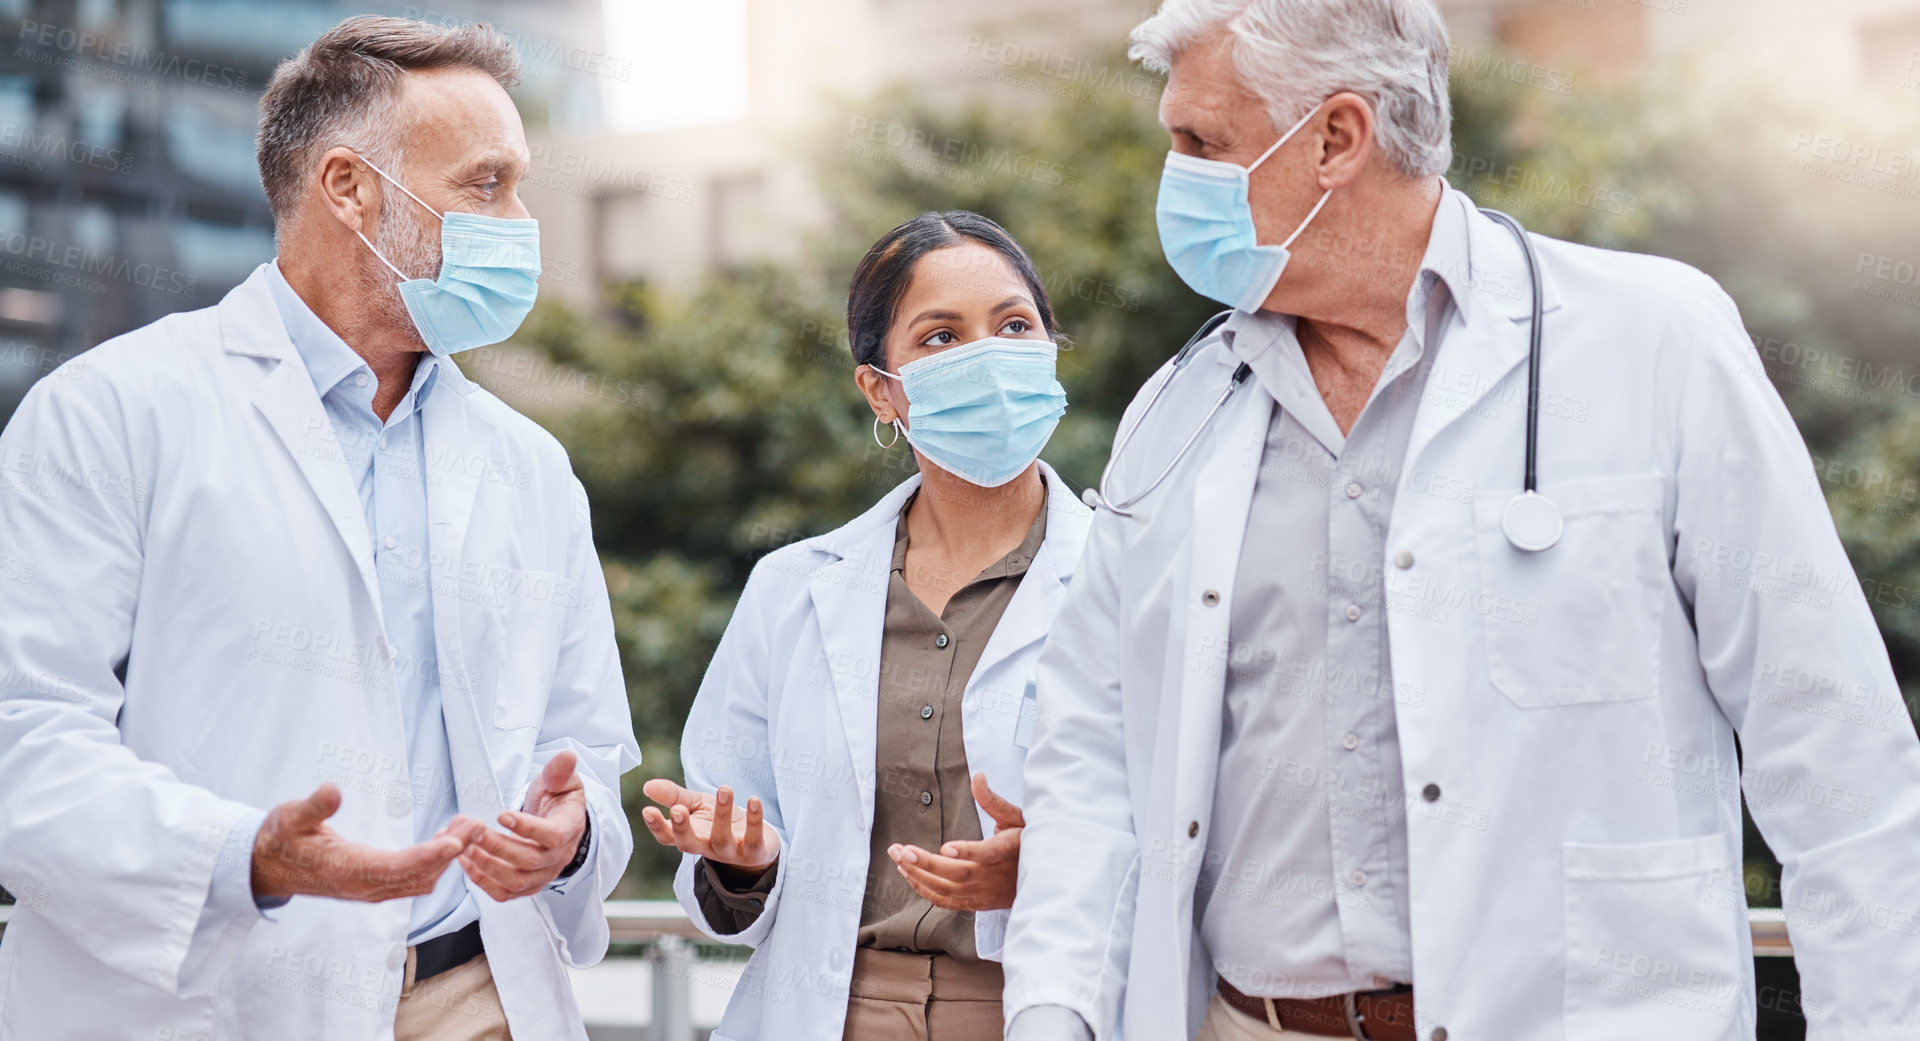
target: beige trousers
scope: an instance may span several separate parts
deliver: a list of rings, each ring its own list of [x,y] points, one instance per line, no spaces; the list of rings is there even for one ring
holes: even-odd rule
[[[482,954],[463,965],[441,973],[423,982],[415,982],[416,956],[414,949],[408,948],[404,982],[396,1013],[395,1041],[512,1041],[486,956]]]
[[[1276,1031],[1268,1022],[1252,1017],[1229,1005],[1217,995],[1213,999],[1195,1041],[1326,1041],[1319,1036],[1284,1029]]]
[[[999,964],[991,961],[963,961],[944,955],[915,954],[862,948],[856,951],[843,1041],[999,1041],[1005,1032],[1001,1000],[1004,978]]]

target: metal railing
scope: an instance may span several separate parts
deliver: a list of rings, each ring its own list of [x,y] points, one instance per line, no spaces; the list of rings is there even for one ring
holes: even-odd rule
[[[695,941],[714,942],[698,930],[677,901],[615,900],[605,903],[612,943],[619,945],[650,945],[645,956],[650,965],[652,1009],[649,1037],[657,1041],[693,1041],[696,1035],[690,1016]],[[1756,908],[1749,911],[1754,953],[1758,957],[1791,957],[1792,950],[1783,909]],[[0,905],[0,937],[13,908]]]
[[[714,942],[698,930],[677,902],[660,900],[610,900],[606,905],[612,943],[628,945],[656,943],[664,939],[687,941]],[[1791,957],[1793,952],[1788,935],[1784,911],[1776,908],[1755,908],[1748,911],[1755,955],[1765,957]],[[13,910],[12,905],[0,905],[0,935]]]

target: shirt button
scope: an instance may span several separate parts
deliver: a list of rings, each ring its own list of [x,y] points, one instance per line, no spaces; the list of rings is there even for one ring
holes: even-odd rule
[[[1356,604],[1349,604],[1346,608],[1344,614],[1348,621],[1355,622],[1360,619],[1362,612],[1360,607]]]
[[[1403,550],[1396,554],[1394,561],[1395,565],[1401,569],[1409,569],[1415,564],[1415,556],[1409,551]]]
[[[1422,796],[1425,801],[1430,802],[1435,802],[1439,800],[1441,796],[1441,789],[1437,784],[1429,783],[1422,790]]]
[[[946,633],[942,633],[937,636],[935,641],[936,647],[944,649],[949,643],[949,638]]]
[[[392,536],[388,536],[383,539],[383,544],[386,549],[391,550],[397,549],[398,545],[398,540]]]
[[[356,387],[364,388],[369,385],[369,377],[364,373],[359,373],[354,376],[354,383]]]
[[[1363,488],[1358,482],[1350,482],[1345,489],[1346,495],[1351,499],[1357,499],[1363,494]]]
[[[1352,733],[1347,733],[1342,740],[1342,747],[1349,751],[1357,749],[1359,742],[1357,735]]]
[[[933,801],[933,796],[930,791],[924,790],[920,794],[920,801],[923,806],[930,806]]]
[[[1188,834],[1190,838],[1197,837],[1199,830],[1199,826],[1196,820],[1190,823],[1188,830]]]
[[[931,705],[924,705],[920,712],[920,715],[923,720],[930,719],[933,714],[933,709]]]
[[[1203,604],[1208,607],[1217,606],[1220,600],[1220,594],[1215,590],[1210,589],[1203,592],[1201,599]]]
[[[1431,1041],[1447,1041],[1448,1036],[1448,1031],[1443,1027],[1435,1027],[1430,1035]]]
[[[1358,887],[1364,887],[1367,880],[1367,876],[1365,872],[1361,870],[1354,870],[1350,876],[1350,880],[1353,886]]]

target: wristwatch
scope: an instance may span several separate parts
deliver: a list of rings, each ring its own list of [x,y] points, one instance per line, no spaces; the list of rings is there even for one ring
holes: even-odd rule
[[[574,857],[556,879],[566,879],[577,873],[585,864],[589,856],[591,841],[591,818],[589,814],[585,819],[585,828]]]

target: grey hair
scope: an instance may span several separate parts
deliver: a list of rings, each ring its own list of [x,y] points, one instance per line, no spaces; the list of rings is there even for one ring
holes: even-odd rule
[[[1444,174],[1452,161],[1451,110],[1448,88],[1449,43],[1446,28],[1433,0],[1165,0],[1157,12],[1133,29],[1128,57],[1164,74],[1178,53],[1212,33],[1225,30],[1232,40],[1232,59],[1240,81],[1263,102],[1275,127],[1289,126],[1333,94],[1350,91],[1368,99],[1376,113],[1377,143],[1384,157],[1405,176],[1420,177]]]
[[[450,27],[394,17],[358,16],[344,20],[277,68],[262,98],[256,153],[260,174],[278,232],[294,215],[320,156],[333,147],[348,146],[397,176],[400,154],[399,131],[405,126],[394,109],[406,71],[462,66],[485,72],[506,88],[517,82],[520,61],[511,41],[485,24]]]

